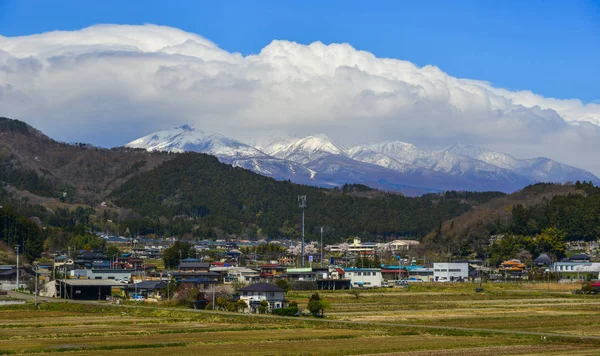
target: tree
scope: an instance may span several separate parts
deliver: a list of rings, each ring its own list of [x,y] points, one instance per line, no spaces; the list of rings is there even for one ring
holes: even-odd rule
[[[555,227],[551,227],[543,230],[536,238],[535,240],[539,250],[538,253],[545,252],[549,252],[556,255],[557,258],[561,258],[565,256],[566,247],[566,243],[565,238],[566,234],[562,231]]]
[[[163,257],[165,268],[174,268],[178,266],[180,261],[180,257],[184,259],[191,256],[191,251],[193,250],[193,246],[187,242],[176,241],[172,246],[164,250]]]
[[[243,311],[248,308],[248,306],[247,302],[241,299],[240,298],[237,302],[237,307],[238,311]]]
[[[121,252],[119,248],[117,246],[113,245],[109,245],[106,249],[106,251],[105,253],[108,258],[110,258],[113,256],[121,256]]]
[[[285,290],[286,292],[290,290],[291,286],[291,285],[288,280],[282,279],[280,279],[276,281],[275,284],[276,285],[280,288]]]
[[[321,298],[318,293],[314,293],[310,298],[307,307],[313,316],[318,316],[323,317],[324,315],[324,310],[330,307],[330,303],[327,301]]]
[[[267,311],[269,305],[268,301],[264,300],[262,300],[259,307],[258,308],[260,314],[265,314]]]

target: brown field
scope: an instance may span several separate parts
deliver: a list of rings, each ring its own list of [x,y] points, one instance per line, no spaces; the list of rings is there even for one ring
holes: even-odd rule
[[[146,306],[114,306],[103,304],[43,303],[38,310],[33,305],[0,307],[0,354],[129,355],[269,355],[412,355],[417,356],[440,355],[597,355],[600,344],[600,297],[573,295],[562,286],[552,286],[550,292],[523,285],[487,285],[483,293],[475,293],[473,285],[448,285],[422,285],[405,289],[386,289],[363,291],[357,297],[345,291],[325,291],[320,293],[332,304],[326,318],[257,316],[220,312],[210,312]],[[293,292],[287,296],[304,307],[311,292]]]

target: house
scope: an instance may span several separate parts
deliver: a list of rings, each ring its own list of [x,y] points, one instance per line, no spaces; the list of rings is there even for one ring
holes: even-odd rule
[[[412,247],[419,245],[419,241],[413,240],[395,240],[388,243],[389,248],[392,252],[396,252],[407,251]]]
[[[328,250],[333,253],[348,253],[359,254],[362,252],[374,252],[375,250],[376,244],[371,242],[366,242],[364,243],[356,236],[351,244],[339,244],[328,246]]]
[[[179,265],[177,269],[181,272],[208,272],[210,268],[210,263],[206,262],[186,262],[182,261]]]
[[[381,287],[382,283],[382,276],[380,268],[344,268],[344,276],[348,279],[350,279],[351,287],[354,288],[368,288]]]
[[[223,277],[224,282],[225,284],[238,283],[243,283],[247,284],[252,283],[258,283],[260,280],[260,275],[258,271],[250,268],[244,267],[232,267],[225,266],[221,267],[211,267],[212,272],[220,273]]]
[[[193,278],[182,279],[179,283],[179,290],[189,290],[195,288],[201,291],[205,291],[210,289],[219,283],[218,280],[206,277],[197,277]]]
[[[262,301],[265,300],[268,302],[268,310],[282,308],[286,306],[286,302],[284,296],[285,290],[275,285],[266,283],[259,283],[240,288],[238,291],[240,294],[239,298],[247,303],[249,312],[253,313],[257,313]]]
[[[311,269],[313,268],[288,268],[285,275],[288,279],[288,280],[311,281],[315,281],[316,279],[316,273]]]
[[[584,262],[555,262],[552,267],[552,271],[558,275],[560,280],[564,282],[585,281],[600,279],[600,263]]]
[[[273,264],[268,264],[259,266],[259,274],[262,279],[266,281],[270,281],[281,278],[285,274],[286,270],[286,266]]]
[[[533,262],[538,266],[548,266],[552,265],[552,260],[548,255],[547,253],[541,253]]]
[[[171,275],[175,280],[178,283],[183,280],[193,278],[207,278],[214,281],[218,282],[223,280],[223,276],[219,273],[211,271],[185,271],[181,272],[180,271],[176,272],[172,272]]]
[[[570,258],[570,262],[590,262],[590,257],[586,254],[575,254]]]
[[[317,274],[317,289],[322,290],[331,290],[350,289],[350,285],[351,281],[345,278],[345,273],[343,269],[338,267],[331,266],[327,268],[327,274],[324,269],[314,269]]]
[[[443,282],[464,281],[468,279],[469,273],[469,264],[465,262],[453,263],[441,263],[435,262],[433,265],[433,280],[437,282]]]
[[[155,298],[159,299],[162,298],[162,290],[167,289],[167,281],[157,280],[151,280],[147,281],[143,281],[138,283],[128,285],[127,290],[129,293],[133,293],[140,294],[146,298]]]

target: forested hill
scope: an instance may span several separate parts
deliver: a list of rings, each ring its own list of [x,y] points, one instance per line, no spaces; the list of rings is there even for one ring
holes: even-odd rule
[[[535,256],[543,252],[548,252],[560,257],[564,254],[564,242],[571,240],[585,240],[590,241],[600,239],[600,189],[589,182],[577,182],[573,184],[535,184],[515,193],[494,199],[442,224],[426,237],[426,241],[435,246],[442,246],[453,254],[466,256],[474,252],[480,252],[489,247],[490,237],[495,236],[496,243],[491,246],[491,251],[497,251],[496,259],[513,258],[519,253],[528,253]],[[541,239],[553,241],[552,246],[542,243]]]
[[[326,240],[337,241],[356,235],[372,239],[394,236],[424,236],[443,221],[457,216],[480,204],[504,194],[495,192],[472,193],[466,192],[451,192],[411,198],[378,191],[359,185],[350,185],[331,190],[294,184],[284,181],[279,181],[221,163],[215,157],[196,153],[174,154],[122,148],[104,149],[84,144],[69,144],[57,142],[22,122],[0,117],[0,204],[11,207],[21,216],[36,217],[40,225],[74,230],[69,233],[74,239],[82,234],[81,227],[104,230],[110,228],[122,233],[127,229],[133,233],[198,237],[225,237],[233,235],[243,237],[293,238],[299,235],[300,211],[297,204],[297,195],[308,195],[308,207],[306,211],[307,233],[309,239],[317,237],[319,228],[324,226]],[[65,237],[54,236],[46,246],[59,247]],[[10,234],[4,228],[0,236],[4,242],[10,242]]]
[[[352,235],[377,236],[402,235],[423,236],[444,220],[469,210],[471,206],[504,194],[495,192],[479,193],[459,193],[433,194],[412,198],[396,194],[374,194],[375,198],[357,197],[358,192],[363,196],[368,188],[352,189],[348,186],[342,189],[329,190],[295,184],[284,181],[277,181],[245,170],[220,163],[214,157],[189,153],[184,153],[151,171],[136,176],[113,192],[111,197],[117,205],[131,209],[156,220],[159,216],[180,217],[183,223],[193,217],[190,223],[204,229],[216,227],[235,234],[245,233],[249,229],[272,237],[296,235],[300,212],[297,202],[297,195],[306,195],[308,200],[306,212],[307,231],[309,235],[315,235],[320,226],[324,226],[330,236],[341,237]]]

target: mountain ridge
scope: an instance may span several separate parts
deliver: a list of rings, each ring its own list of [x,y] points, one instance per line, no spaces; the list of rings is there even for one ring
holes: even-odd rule
[[[175,152],[193,151],[215,155],[221,161],[281,180],[290,180],[298,183],[326,187],[338,187],[346,183],[366,184],[378,189],[407,193],[412,195],[438,191],[455,190],[493,190],[512,192],[534,183],[543,182],[564,183],[570,181],[591,181],[598,184],[600,179],[589,172],[542,157],[527,159],[518,159],[506,154],[475,146],[457,143],[443,150],[423,150],[412,144],[400,141],[385,141],[347,147],[323,134],[315,134],[300,138],[272,138],[270,143],[257,148],[219,134],[208,134],[199,130],[200,135],[190,135],[197,130],[187,125],[173,129],[156,132],[129,143],[125,146]],[[187,137],[180,140],[180,135]]]

